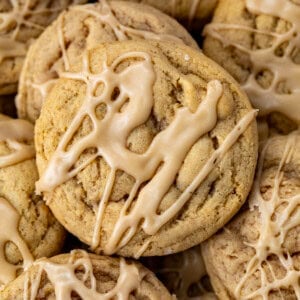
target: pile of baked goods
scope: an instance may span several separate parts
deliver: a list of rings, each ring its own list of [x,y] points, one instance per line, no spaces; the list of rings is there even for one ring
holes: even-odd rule
[[[39,0],[1,0],[0,5],[0,293],[0,299],[67,299],[264,299],[300,299],[300,3],[296,0],[133,0],[129,1]]]

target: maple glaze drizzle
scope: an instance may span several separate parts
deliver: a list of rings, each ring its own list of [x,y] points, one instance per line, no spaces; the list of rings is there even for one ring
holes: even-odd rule
[[[94,17],[103,24],[108,25],[112,30],[116,40],[122,41],[131,39],[130,35],[143,39],[171,41],[182,44],[185,42],[182,39],[174,35],[162,33],[155,33],[150,31],[132,28],[124,25],[117,19],[112,10],[109,3],[105,0],[101,0],[97,9],[94,4],[90,4],[70,7],[68,11],[78,11]],[[39,82],[31,82],[29,79],[26,83],[26,85],[38,91],[40,95],[40,99],[37,99],[39,103],[35,103],[35,106],[40,110],[47,95],[57,80],[57,78],[53,78],[53,74],[46,79]],[[63,67],[58,73],[56,77],[60,77],[62,72],[69,71],[70,65],[65,44],[63,19],[66,13],[62,13],[59,17],[57,22],[57,35],[60,47],[62,51]],[[21,103],[22,99],[18,95],[16,102],[20,114],[26,116],[26,103]],[[25,81],[26,79],[21,78],[21,81]],[[87,46],[87,50],[91,47]],[[96,45],[90,45],[93,47]]]
[[[33,145],[26,144],[33,142],[33,135],[34,129],[33,125],[28,122],[24,120],[16,119],[12,119],[3,115],[0,115],[0,142],[5,142],[10,149],[14,151],[8,154],[0,155],[0,168],[7,167],[31,158],[35,157],[35,150]]]
[[[283,245],[290,230],[295,228],[300,225],[300,212],[297,208],[300,204],[300,194],[299,192],[292,196],[280,197],[280,190],[284,180],[285,166],[290,163],[291,159],[297,150],[296,145],[296,139],[299,134],[299,130],[288,136],[283,154],[274,178],[272,176],[272,187],[270,199],[265,200],[261,193],[261,185],[263,174],[263,170],[266,153],[269,149],[271,142],[271,138],[266,142],[261,152],[258,164],[257,172],[252,191],[249,198],[249,202],[250,210],[258,210],[259,233],[258,239],[252,243],[245,242],[247,246],[255,249],[255,255],[246,263],[246,271],[233,292],[236,299],[252,299],[256,298],[269,299],[269,295],[271,291],[280,291],[281,299],[285,300],[280,290],[292,288],[297,298],[300,299],[300,289],[299,284],[300,272],[294,265],[293,259],[291,255]],[[272,254],[278,258],[280,265],[284,268],[285,272],[284,276],[276,276],[272,266],[268,259]],[[258,277],[260,281],[259,287],[255,290],[246,293],[244,289],[247,285],[248,280],[251,280],[252,276]],[[283,211],[278,214],[278,207],[284,207]],[[271,280],[267,274],[266,267],[270,270]],[[232,232],[228,228],[227,232]]]
[[[55,151],[52,155],[36,186],[38,192],[51,191],[76,175],[97,157],[102,157],[110,167],[110,172],[95,215],[95,227],[92,242],[92,248],[96,249],[100,243],[100,235],[103,216],[111,194],[117,170],[121,170],[135,178],[135,183],[125,204],[121,211],[113,230],[103,250],[105,254],[111,254],[127,244],[135,234],[140,226],[146,234],[153,235],[166,223],[176,215],[190,198],[193,193],[253,120],[256,115],[256,111],[251,111],[242,118],[225,139],[223,143],[212,155],[190,185],[183,192],[177,200],[165,211],[158,215],[157,210],[164,196],[172,185],[179,170],[189,150],[198,140],[202,136],[214,128],[217,121],[217,103],[223,92],[222,84],[217,80],[210,81],[207,86],[207,93],[194,113],[189,108],[183,107],[177,110],[174,119],[168,127],[155,136],[146,152],[142,154],[133,153],[127,147],[127,138],[133,129],[146,122],[150,116],[153,105],[153,85],[156,79],[150,55],[145,52],[129,52],[120,56],[109,66],[104,61],[102,71],[98,74],[91,74],[87,55],[84,56],[83,69],[80,73],[64,73],[61,77],[83,81],[86,85],[86,97],[81,107],[61,139]],[[66,150],[72,138],[81,126],[83,119],[88,116],[93,124],[93,130]],[[98,151],[83,163],[75,167],[74,165],[82,153],[88,148],[94,148]],[[107,106],[107,112],[103,120],[98,120],[95,111],[97,106],[102,103]],[[120,72],[116,72],[116,66],[129,59],[139,59]],[[100,96],[94,96],[94,92],[99,84],[104,84],[104,90]],[[181,78],[183,87],[195,88],[188,80]],[[117,99],[111,100],[115,87],[120,91]],[[139,187],[146,182],[147,183],[138,194]],[[134,208],[129,211],[131,204],[135,200]]]
[[[259,114],[263,116],[273,112],[280,112],[296,122],[300,125],[300,91],[299,87],[300,75],[300,65],[295,63],[292,58],[295,51],[300,49],[300,6],[293,3],[287,0],[278,0],[274,1],[264,0],[246,0],[246,7],[252,14],[262,14],[269,15],[283,19],[291,23],[290,29],[283,33],[270,32],[266,30],[261,30],[242,25],[236,24],[210,23],[204,30],[204,34],[211,36],[220,41],[225,47],[232,46],[248,54],[252,65],[252,72],[242,86],[248,95],[254,107],[259,109]],[[258,49],[250,49],[242,45],[227,38],[222,32],[229,30],[233,30],[244,31],[253,34],[259,34],[274,38],[271,44],[268,48]],[[256,77],[258,73],[265,70],[270,70],[274,77],[269,87],[264,88],[257,82]],[[275,55],[276,50],[286,44],[287,45],[282,56]],[[279,92],[278,89],[282,83],[286,84],[288,90],[284,92]]]
[[[31,10],[32,0],[26,0],[21,6],[21,1],[17,0],[9,0],[12,7],[11,11],[5,12],[0,12],[0,32],[5,32],[0,35],[0,63],[6,58],[18,56],[25,56],[27,51],[28,46],[25,42],[18,41],[18,37],[21,27],[25,26],[29,28],[37,29],[42,32],[46,28],[39,24],[32,22],[28,20],[28,16],[39,15],[58,12],[67,7],[68,3],[67,1],[59,1],[62,3],[61,7],[53,8],[48,8],[49,1],[39,1],[38,8]]]
[[[0,196],[0,229],[1,227],[0,236],[0,288],[4,285],[16,278],[17,270],[22,268],[26,270],[33,262],[33,257],[25,242],[21,236],[18,229],[20,216],[13,206],[4,198]],[[23,259],[22,265],[15,265],[8,262],[5,253],[5,245],[9,242],[13,242],[17,247],[20,252]]]
[[[70,255],[68,262],[64,264],[60,263],[55,263],[46,258],[35,262],[34,265],[39,267],[37,274],[31,274],[28,271],[25,275],[23,298],[25,300],[35,300],[38,294],[43,272],[45,272],[55,291],[55,296],[57,300],[72,300],[72,292],[76,292],[82,299],[89,300],[97,299],[102,300],[117,299],[122,300],[129,299],[131,293],[139,288],[141,282],[148,272],[139,270],[136,265],[127,263],[124,258],[120,258],[120,270],[118,279],[116,285],[109,291],[102,294],[97,291],[97,280],[94,274],[94,268],[90,257],[84,250],[73,250]],[[76,276],[76,272],[79,268],[85,270],[81,280]],[[85,284],[88,280],[91,286],[89,287]],[[76,254],[80,254],[80,258],[76,258]]]

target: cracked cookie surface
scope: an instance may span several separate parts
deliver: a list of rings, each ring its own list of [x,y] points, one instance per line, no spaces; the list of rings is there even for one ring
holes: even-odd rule
[[[185,29],[173,19],[157,10],[151,7],[140,4],[121,1],[101,1],[101,3],[72,7],[66,12],[62,13],[58,19],[50,26],[44,32],[37,41],[30,49],[22,71],[19,88],[19,94],[17,100],[17,105],[19,117],[29,119],[32,123],[38,118],[43,101],[57,78],[64,72],[68,71],[69,66],[80,59],[85,50],[99,45],[100,43],[131,39],[143,39],[174,40],[188,45],[197,48],[197,44]],[[39,63],[35,64],[38,59]]]
[[[65,231],[52,214],[41,197],[35,194],[35,183],[38,179],[38,173],[35,162],[33,144],[33,126],[28,122],[20,120],[15,120],[0,114],[0,125],[1,129],[0,138],[0,202],[1,224],[0,241],[3,248],[0,263],[0,284],[6,283],[16,275],[15,272],[19,272],[22,267],[22,263],[30,263],[33,259],[53,255],[59,252],[63,243]],[[23,144],[22,127],[31,132],[32,137],[30,140],[30,132]],[[19,137],[18,141],[12,139],[14,132],[18,132]],[[10,136],[7,141],[3,137],[7,132]],[[5,224],[6,217],[9,223]],[[21,156],[24,151],[25,155]]]
[[[291,0],[282,0],[276,1],[270,6],[268,1],[250,0],[220,0],[214,13],[213,20],[204,30],[205,39],[203,49],[205,54],[220,64],[237,80],[248,95],[254,107],[260,109],[259,116],[266,118],[271,128],[275,128],[281,133],[287,134],[298,127],[300,123],[300,108],[298,87],[300,76],[300,51],[299,47],[300,33],[300,26],[299,22],[300,12],[299,2]]]
[[[154,274],[144,267],[139,263],[121,258],[116,258],[91,254],[81,250],[73,250],[71,253],[58,255],[49,259],[43,259],[35,262],[32,267],[7,286],[0,294],[1,298],[9,300],[11,299],[18,300],[38,297],[44,299],[77,299],[80,297],[86,299],[93,299],[106,298],[140,300],[145,299],[149,300],[162,299],[173,299],[164,286],[159,281]],[[30,285],[36,287],[36,290],[28,288]]]
[[[300,135],[297,131],[285,136],[276,136],[266,141],[262,147],[254,184],[248,200],[236,217],[223,229],[204,243],[202,248],[206,266],[215,290],[220,299],[299,299],[300,260],[299,253],[299,227],[300,180],[299,176],[300,166],[299,148],[300,142]]]
[[[12,94],[17,91],[17,86],[26,53],[29,47],[34,41],[52,21],[56,18],[58,14],[70,5],[76,3],[76,4],[87,2],[84,0],[56,0],[52,1],[46,0],[2,0],[0,4],[0,89],[0,95]]]
[[[226,72],[201,53],[187,46],[166,42],[125,41],[102,45],[87,52],[84,61],[73,66],[71,71],[59,80],[48,96],[36,125],[35,140],[37,151],[37,164],[41,177],[37,185],[39,191],[44,193],[47,202],[56,216],[65,227],[84,242],[92,246],[94,251],[109,254],[116,252],[124,256],[165,255],[184,250],[200,243],[225,224],[237,211],[245,201],[252,183],[257,157],[257,135],[255,115],[246,96]]]

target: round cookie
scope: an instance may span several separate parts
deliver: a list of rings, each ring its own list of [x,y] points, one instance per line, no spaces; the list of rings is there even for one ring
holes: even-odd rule
[[[60,224],[55,219],[41,197],[35,194],[35,183],[38,179],[38,174],[35,161],[35,152],[33,144],[33,126],[29,122],[22,120],[15,120],[0,114],[0,226],[0,286],[14,279],[24,266],[25,269],[32,263],[35,258],[54,255],[61,249],[64,238],[64,230]]]
[[[171,254],[194,246],[206,239],[226,223],[237,211],[245,201],[253,180],[257,155],[257,132],[255,119],[256,111],[252,109],[247,98],[233,79],[221,68],[200,52],[184,45],[169,42],[149,41],[125,41],[105,44],[86,52],[83,61],[77,64],[57,82],[45,102],[35,128],[35,142],[37,150],[37,164],[41,177],[36,186],[38,191],[43,193],[48,204],[55,215],[67,229],[98,253],[112,254],[116,252],[124,256],[150,256]]]
[[[121,1],[103,2],[99,3],[72,7],[66,12],[62,13],[58,19],[43,33],[34,45],[30,49],[21,76],[17,101],[17,105],[19,117],[27,119],[33,122],[38,118],[42,104],[47,94],[55,81],[63,72],[68,71],[69,67],[79,60],[85,50],[97,46],[101,43],[130,39],[150,39],[178,41],[180,43],[184,43],[195,48],[198,48],[197,44],[183,27],[170,17],[151,7],[140,4]],[[38,65],[35,61],[39,61]]]
[[[83,0],[56,0],[52,1],[48,0],[1,0],[0,5],[0,90],[0,95],[12,94],[16,92],[20,73],[28,47],[33,43],[34,39],[38,37],[45,28],[56,18],[59,13],[73,3],[83,3],[87,1]]]
[[[153,274],[139,263],[131,261],[127,261],[122,258],[115,258],[90,254],[82,250],[74,250],[69,254],[64,254],[48,259],[42,259],[35,262],[33,266],[8,285],[0,294],[1,299],[13,300],[24,299],[36,299],[37,294],[39,299],[56,299],[60,300],[67,299],[108,299],[154,299],[173,299],[166,289]],[[32,289],[32,286],[37,286],[36,290]]]
[[[299,90],[300,68],[300,52],[299,48],[300,38],[300,5],[295,1],[283,0],[275,1],[271,6],[268,0],[220,0],[214,14],[212,23],[206,26],[204,33],[205,37],[204,48],[204,53],[224,67],[242,85],[254,107],[259,109],[259,115],[266,118],[271,127],[274,127],[282,133],[287,133],[297,128],[300,123],[300,95]]]
[[[155,273],[168,289],[170,293],[176,295],[177,299],[186,300],[198,299],[211,300],[215,300],[217,299],[212,289],[203,260],[200,245],[177,254],[160,257],[151,257],[142,259],[143,264]]]
[[[286,136],[276,136],[270,139],[263,145],[253,188],[247,203],[238,215],[223,229],[203,244],[202,250],[208,273],[217,295],[221,299],[299,299],[300,257],[299,235],[300,223],[299,215],[300,211],[300,154],[298,150],[300,146],[300,132],[296,131]]]
[[[132,1],[146,4],[154,7],[175,18],[181,23],[185,26],[193,30],[201,30],[203,26],[208,20],[211,16],[217,4],[218,0],[163,0],[165,1],[157,0],[128,0]]]

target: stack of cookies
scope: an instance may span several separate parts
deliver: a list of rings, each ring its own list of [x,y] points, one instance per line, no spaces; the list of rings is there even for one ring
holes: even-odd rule
[[[121,299],[300,299],[300,130],[300,4],[295,0],[223,0],[216,1],[190,0],[101,1],[93,3],[74,1],[3,0],[0,6],[0,146],[0,299]]]

